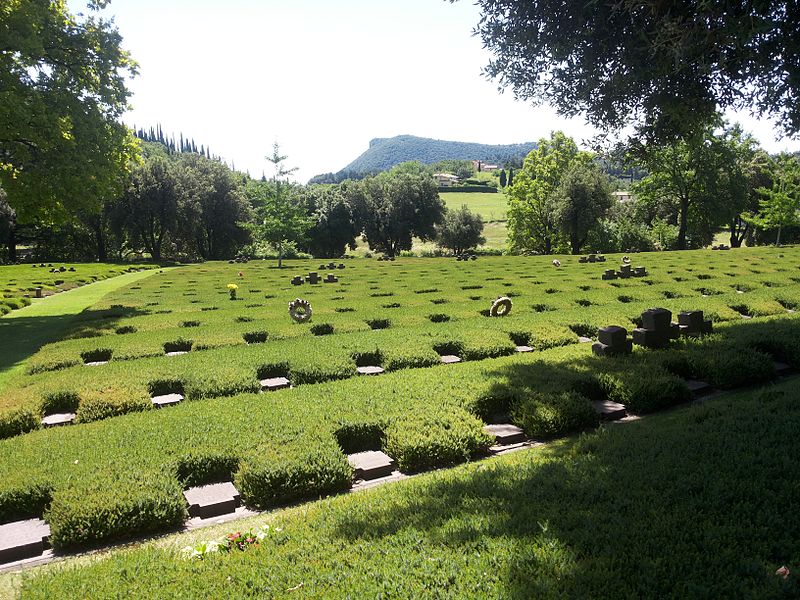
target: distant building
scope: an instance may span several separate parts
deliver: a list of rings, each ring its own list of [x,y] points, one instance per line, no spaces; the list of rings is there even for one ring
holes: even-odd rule
[[[629,191],[617,191],[612,194],[617,201],[623,203],[629,202],[629,201],[633,200],[633,193]]]
[[[471,160],[474,169],[479,172],[484,172],[495,171],[500,169],[500,165],[484,163],[478,160]]]
[[[455,175],[447,173],[437,173],[433,175],[433,176],[439,186],[450,186],[455,185],[459,182],[459,178]]]

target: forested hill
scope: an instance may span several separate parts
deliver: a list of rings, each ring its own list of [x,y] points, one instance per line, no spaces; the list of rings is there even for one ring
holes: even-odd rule
[[[314,177],[309,183],[338,182],[349,177],[357,177],[386,170],[400,163],[408,161],[418,161],[424,164],[434,163],[443,160],[475,160],[502,165],[507,162],[520,161],[537,145],[533,142],[507,145],[496,145],[438,140],[407,135],[402,135],[389,138],[376,138],[370,141],[369,149],[340,171]]]

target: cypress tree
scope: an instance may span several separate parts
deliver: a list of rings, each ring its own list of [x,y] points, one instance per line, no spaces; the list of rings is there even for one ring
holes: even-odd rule
[[[506,187],[507,181],[505,170],[501,170],[500,173],[499,177],[499,181],[500,187]]]
[[[513,168],[509,168],[509,171],[507,185],[510,186],[513,184],[513,174],[514,176]]]

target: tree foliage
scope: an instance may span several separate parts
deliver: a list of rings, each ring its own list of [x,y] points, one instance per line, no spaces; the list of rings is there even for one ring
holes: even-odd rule
[[[785,227],[800,225],[800,161],[797,157],[784,154],[778,157],[771,165],[773,183],[771,187],[762,187],[757,190],[762,197],[757,213],[744,215],[745,220],[767,230],[777,229],[776,246],[781,244],[781,232]]]
[[[437,186],[432,177],[424,171],[418,163],[404,163],[387,172],[353,183],[347,188],[350,202],[356,212],[358,220],[364,226],[364,234],[371,249],[394,256],[403,250],[410,250],[413,236],[427,241],[436,237],[435,225],[442,220],[445,208],[443,201],[439,198]]]
[[[64,0],[9,0],[0,5],[0,181],[20,222],[47,221],[64,221],[80,210],[99,210],[102,200],[119,192],[123,185],[123,176],[136,147],[128,130],[117,120],[127,107],[126,78],[135,73],[136,65],[120,46],[121,39],[114,25],[93,13],[104,2],[91,2],[88,16],[78,18],[70,14]]]
[[[313,224],[306,234],[307,240],[305,246],[315,257],[334,258],[342,256],[347,248],[356,249],[356,237],[361,231],[353,210],[348,200],[347,189],[351,182],[346,182],[339,186],[309,186],[302,192],[307,211],[311,216]]]
[[[795,2],[783,0],[750,1],[678,2],[619,0],[576,2],[561,0],[477,0],[483,14],[476,30],[494,57],[485,70],[488,76],[498,79],[501,86],[510,87],[518,98],[547,102],[566,115],[586,114],[591,122],[601,128],[619,128],[633,123],[651,139],[666,139],[692,132],[712,117],[719,108],[749,108],[778,118],[787,134],[800,132],[800,61],[800,13]]]
[[[447,209],[441,224],[437,226],[437,245],[451,251],[457,255],[465,252],[485,243],[486,241],[482,234],[484,226],[483,220],[479,214],[472,213],[466,205],[462,205],[458,210]]]
[[[559,244],[560,232],[560,225],[557,213],[557,192],[564,176],[576,162],[588,162],[591,158],[590,154],[579,151],[575,142],[561,131],[552,133],[549,139],[543,138],[539,140],[538,147],[530,152],[525,159],[522,169],[516,173],[511,184],[507,187],[509,243],[512,251],[531,251],[548,254],[554,251]]]
[[[568,239],[573,254],[579,254],[587,239],[589,231],[608,210],[612,202],[608,179],[594,162],[575,161],[565,175],[556,193],[556,219]]]

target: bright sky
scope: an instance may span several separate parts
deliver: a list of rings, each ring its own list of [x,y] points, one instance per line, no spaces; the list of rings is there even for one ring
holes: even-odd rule
[[[132,110],[124,117],[127,124],[148,127],[161,123],[165,132],[183,133],[255,177],[272,167],[264,158],[277,140],[300,182],[322,172],[336,172],[365,151],[371,138],[408,134],[447,140],[498,144],[534,141],[559,128],[580,141],[594,134],[579,118],[569,121],[556,116],[554,110],[514,101],[510,91],[503,94],[480,74],[490,57],[472,32],[480,13],[469,0],[454,3],[438,0],[113,0],[104,13],[114,17],[126,47],[141,66],[139,76],[130,83]],[[800,141],[775,141],[773,125],[737,115],[737,119],[769,150],[800,149]],[[84,8],[86,0],[68,0],[73,13]]]

